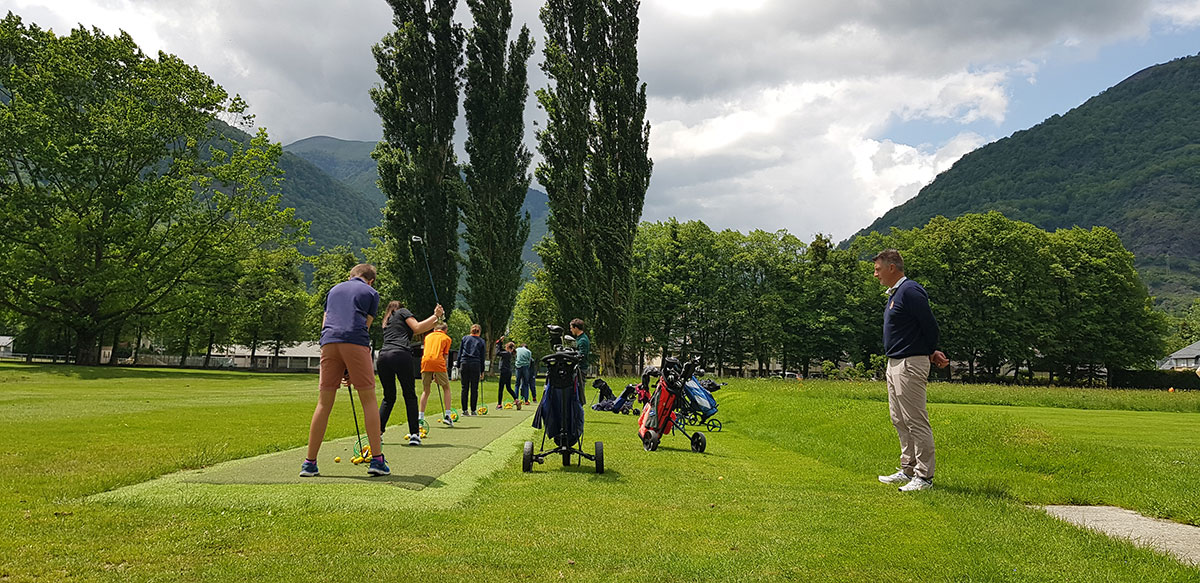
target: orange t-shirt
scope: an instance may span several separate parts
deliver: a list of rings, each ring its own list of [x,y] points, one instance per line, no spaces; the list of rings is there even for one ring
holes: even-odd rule
[[[448,355],[452,340],[445,332],[435,330],[426,335],[424,342],[424,350],[421,362],[421,372],[447,372],[446,357]]]

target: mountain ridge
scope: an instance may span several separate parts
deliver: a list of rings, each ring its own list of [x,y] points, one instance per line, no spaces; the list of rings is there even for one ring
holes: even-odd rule
[[[921,226],[937,215],[952,218],[963,214],[996,210],[1013,219],[1026,221],[1050,231],[1058,228],[1104,226],[1112,228],[1137,258],[1138,271],[1164,307],[1174,311],[1200,294],[1200,222],[1188,219],[1200,204],[1200,109],[1193,104],[1200,93],[1200,57],[1192,56],[1145,68],[1067,112],[968,153],[908,201],[892,209],[855,235]]]

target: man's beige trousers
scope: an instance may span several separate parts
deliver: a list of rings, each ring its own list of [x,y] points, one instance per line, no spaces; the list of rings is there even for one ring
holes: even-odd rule
[[[892,422],[898,432],[901,448],[900,465],[904,473],[929,479],[935,475],[935,452],[934,441],[926,407],[926,386],[931,364],[928,356],[920,355],[900,359],[889,358],[886,373],[889,411]]]

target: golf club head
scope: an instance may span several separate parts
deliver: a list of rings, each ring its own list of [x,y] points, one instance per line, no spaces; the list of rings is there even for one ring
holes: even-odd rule
[[[422,237],[416,235],[412,235],[414,236],[411,236],[411,241],[414,242],[418,242],[423,243],[423,241]]]

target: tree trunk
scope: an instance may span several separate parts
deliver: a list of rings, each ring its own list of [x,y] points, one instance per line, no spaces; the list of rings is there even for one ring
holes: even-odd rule
[[[207,348],[205,358],[203,364],[203,368],[208,368],[210,364],[213,346],[215,341],[215,331],[210,329],[210,332],[207,344]]]
[[[136,343],[133,350],[132,361],[132,365],[137,365],[140,352],[140,346],[142,342],[143,338],[143,326],[139,323]]]
[[[190,331],[185,335],[181,351],[181,355],[179,365],[181,367],[186,367],[186,360],[189,354],[190,350],[190,343],[191,335],[190,337]]]
[[[276,338],[274,343],[274,347],[272,359],[270,369],[278,369],[278,360],[282,342],[280,339]]]
[[[88,366],[95,366],[99,364],[99,352],[97,347],[98,333],[94,330],[77,330],[76,355],[76,364]]]
[[[249,368],[253,370],[256,368],[256,353],[258,341],[258,333],[256,329],[252,337],[250,356]]]
[[[117,355],[117,351],[119,343],[119,339],[121,335],[123,326],[123,322],[118,322],[115,326],[114,333],[112,339],[112,345],[109,362],[107,363],[110,367],[116,365],[118,361]]]

